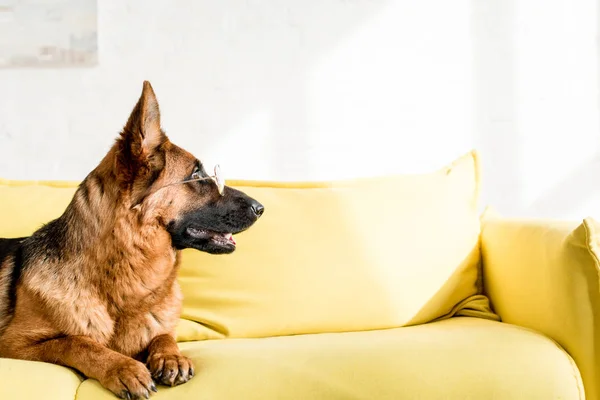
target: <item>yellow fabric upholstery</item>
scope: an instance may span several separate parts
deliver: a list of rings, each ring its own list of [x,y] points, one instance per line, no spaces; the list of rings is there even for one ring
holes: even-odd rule
[[[208,329],[189,339],[233,337],[259,337],[279,335],[378,329],[418,324],[450,316],[473,305],[468,302],[479,293],[479,233],[477,161],[474,154],[467,154],[446,168],[429,174],[409,175],[312,185],[241,185],[237,187],[265,204],[265,215],[248,231],[238,236],[238,250],[230,256],[215,256],[186,249],[180,279],[185,295],[183,318],[199,322]],[[494,318],[485,300],[473,303],[486,317]]]
[[[484,220],[483,235],[477,211],[479,185],[477,158],[474,152],[433,173],[342,182],[303,183],[227,182],[262,201],[267,211],[254,227],[237,237],[238,249],[233,255],[213,256],[190,250],[184,251],[180,281],[184,290],[184,314],[177,331],[182,351],[195,360],[198,375],[187,384],[174,388],[160,387],[155,399],[504,399],[579,399],[600,400],[600,282],[598,226],[591,218],[580,224],[503,220],[493,216]],[[83,381],[70,369],[48,364],[0,359],[0,399],[115,399],[94,380]],[[28,235],[42,224],[60,215],[75,192],[77,182],[13,182],[0,179],[0,238]],[[489,309],[488,293],[503,322]]]
[[[600,400],[600,265],[598,259],[600,252],[600,225],[591,218],[585,219],[582,224],[545,221],[502,219],[492,214],[486,219],[483,230],[483,261],[486,290],[496,311],[506,322],[530,328],[548,335],[561,345],[574,359],[581,372],[588,400]]]
[[[5,400],[26,400],[33,399],[56,400],[71,400],[75,398],[77,390],[82,380],[79,375],[67,368],[51,364],[46,363],[4,359],[0,358],[0,399]]]
[[[264,216],[249,230],[237,238],[238,248],[234,254],[215,256],[193,250],[185,250],[179,279],[184,293],[183,318],[200,323],[196,327],[182,322],[179,338],[183,340],[230,337],[257,337],[292,334],[349,331],[389,328],[424,323],[457,314],[497,318],[489,309],[487,299],[481,295],[478,204],[479,184],[476,153],[468,153],[448,166],[430,174],[406,175],[341,182],[286,184],[258,182],[229,183],[262,202],[266,209]],[[62,182],[0,182],[1,220],[0,237],[25,235],[61,213],[74,193],[76,183]]]
[[[363,399],[368,400],[437,399],[568,400],[583,399],[580,377],[569,356],[552,341],[534,332],[507,324],[480,319],[460,317],[424,325],[385,330],[363,332],[318,334],[258,339],[232,339],[185,343],[181,345],[184,353],[193,359],[198,366],[197,376],[185,385],[173,388],[160,387],[153,399],[267,400],[274,399],[302,400]],[[80,385],[77,400],[112,400],[112,396],[95,381],[89,380]]]
[[[76,189],[78,183],[63,182],[9,181],[0,179],[0,237],[17,237],[30,235],[44,224],[60,216],[71,200]]]

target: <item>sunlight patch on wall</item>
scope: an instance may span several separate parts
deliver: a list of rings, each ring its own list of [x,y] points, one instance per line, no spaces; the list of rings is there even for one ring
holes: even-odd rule
[[[225,134],[217,140],[209,141],[210,147],[202,147],[202,141],[186,142],[185,147],[205,163],[206,170],[210,173],[215,164],[220,164],[225,179],[255,179],[256,175],[265,176],[273,176],[271,163],[266,150],[272,140],[272,112],[267,109],[260,109],[248,115]],[[247,160],[253,164],[249,166],[239,160]]]
[[[307,112],[310,123],[311,141],[318,149],[315,162],[327,169],[333,178],[394,172],[413,172],[431,170],[471,149],[473,142],[472,52],[469,27],[469,1],[448,2],[440,0],[431,2],[425,8],[421,2],[392,1],[366,21],[311,68],[308,74],[307,101]]]
[[[584,185],[577,171],[599,154],[600,147],[598,103],[598,82],[597,7],[596,2],[591,0],[572,2],[565,0],[548,2],[541,0],[517,3],[515,28],[516,64],[516,108],[518,112],[518,126],[522,152],[522,205],[528,207],[546,196],[560,190],[560,185],[569,185],[571,181]]]

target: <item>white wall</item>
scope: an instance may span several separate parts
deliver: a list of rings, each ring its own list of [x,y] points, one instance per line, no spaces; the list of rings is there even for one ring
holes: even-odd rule
[[[393,172],[420,172],[437,168],[474,147],[480,151],[484,168],[483,200],[506,214],[565,218],[600,217],[599,99],[597,30],[599,17],[596,1],[544,0],[273,0],[167,1],[103,0],[99,2],[99,66],[89,69],[0,69],[0,177],[20,179],[81,179],[99,161],[118,133],[138,97],[143,79],[150,79],[161,102],[164,127],[172,140],[195,153],[207,164],[218,162],[229,178],[296,180],[342,178]]]

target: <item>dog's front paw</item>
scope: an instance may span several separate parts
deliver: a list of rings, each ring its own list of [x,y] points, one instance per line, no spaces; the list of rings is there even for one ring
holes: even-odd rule
[[[100,382],[103,386],[122,399],[140,399],[144,398],[148,399],[153,390],[155,393],[157,390],[150,373],[144,364],[132,359],[125,359],[110,368]]]
[[[194,375],[194,367],[192,361],[187,357],[177,354],[166,354],[158,353],[150,356],[147,361],[148,368],[153,378],[158,382],[168,386],[173,386],[185,383],[191,379]]]

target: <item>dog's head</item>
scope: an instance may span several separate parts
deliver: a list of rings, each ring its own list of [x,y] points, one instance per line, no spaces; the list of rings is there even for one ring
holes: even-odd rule
[[[178,249],[192,248],[214,254],[224,254],[234,252],[236,245],[232,235],[246,230],[262,215],[264,208],[259,202],[240,191],[221,184],[218,178],[208,173],[200,160],[185,150],[172,143],[161,128],[159,105],[150,83],[145,81],[140,99],[131,114],[114,148],[113,167],[122,193],[126,194],[127,205],[140,219],[156,223],[170,234],[173,246]]]

